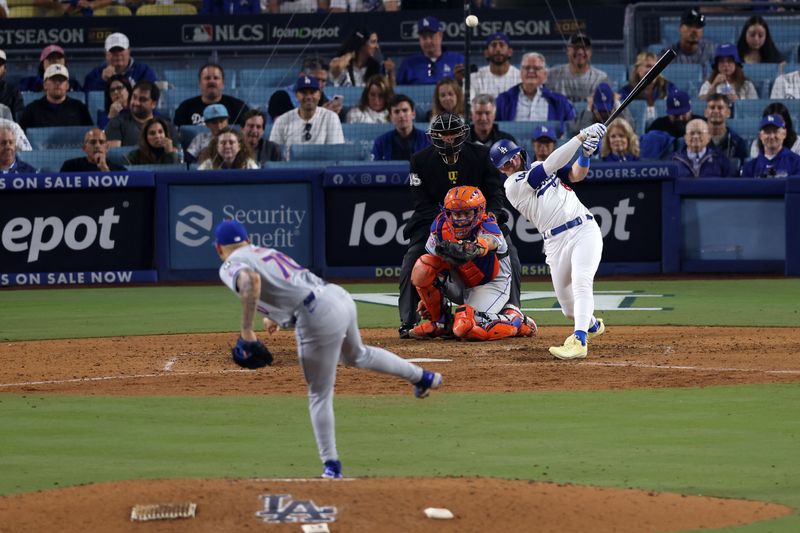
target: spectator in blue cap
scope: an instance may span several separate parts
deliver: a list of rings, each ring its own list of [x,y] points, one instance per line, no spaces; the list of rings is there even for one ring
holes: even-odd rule
[[[534,155],[534,161],[544,161],[555,149],[557,139],[557,135],[553,128],[545,125],[541,125],[534,128],[532,135],[532,143]]]
[[[270,141],[284,147],[285,152],[288,156],[290,146],[294,144],[344,144],[344,138],[340,120],[337,113],[319,105],[321,92],[319,80],[314,76],[303,75],[297,78],[295,86],[295,95],[299,103],[297,109],[292,109],[276,118],[270,133]]]
[[[702,66],[705,75],[707,65],[713,60],[714,47],[713,43],[703,39],[705,21],[705,17],[696,7],[684,12],[680,20],[678,42],[669,46],[678,54],[673,61],[677,64],[698,64]],[[663,49],[659,55],[663,55],[667,49]]]
[[[736,46],[730,42],[719,46],[715,50],[713,66],[711,73],[700,89],[698,97],[705,100],[709,94],[725,94],[732,103],[740,99],[757,99],[758,95],[752,82],[745,77],[740,58]]]
[[[787,134],[786,125],[782,117],[776,113],[763,117],[760,123],[759,139],[763,145],[763,149],[757,157],[745,163],[742,172],[742,177],[775,177],[800,176],[800,156],[788,149],[783,144]]]
[[[443,35],[441,22],[433,16],[427,16],[420,19],[417,24],[420,52],[405,59],[398,70],[395,82],[399,85],[415,85],[434,84],[446,77],[455,78],[455,70],[457,65],[463,65],[464,59],[462,54],[443,50],[442,43]]]
[[[666,100],[666,109],[667,115],[655,119],[647,128],[646,132],[655,131],[662,131],[667,133],[674,138],[682,138],[685,134],[685,127],[689,120],[703,117],[692,114],[691,101],[690,96],[686,92],[679,90],[675,90],[669,94]]]
[[[708,125],[704,119],[693,119],[686,125],[686,133],[684,137],[685,145],[681,150],[673,154],[672,158],[677,164],[677,177],[730,177],[730,161],[710,144],[711,138]]]
[[[222,104],[211,104],[204,109],[203,114],[203,118],[205,125],[209,131],[200,134],[194,137],[186,150],[185,157],[186,162],[189,163],[205,159],[203,152],[208,146],[214,136],[229,125],[229,114],[227,108]]]
[[[587,127],[597,122],[604,123],[608,118],[618,104],[619,98],[614,92],[608,83],[600,83],[589,100],[588,106],[579,113],[574,120],[569,123],[567,129],[569,135],[575,135],[582,129]],[[619,115],[631,124],[633,123],[633,119],[629,111],[626,109]]]
[[[506,91],[521,82],[519,69],[511,64],[510,59],[513,54],[510,37],[504,32],[496,32],[486,37],[484,55],[489,64],[480,68],[470,76],[471,94],[487,94],[496,98],[499,94]]]

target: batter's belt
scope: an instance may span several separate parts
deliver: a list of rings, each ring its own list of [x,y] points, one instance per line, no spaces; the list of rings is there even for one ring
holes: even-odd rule
[[[543,239],[551,238],[567,230],[580,225],[583,224],[584,220],[592,220],[594,217],[590,214],[580,216],[561,225],[546,231],[542,233]]]

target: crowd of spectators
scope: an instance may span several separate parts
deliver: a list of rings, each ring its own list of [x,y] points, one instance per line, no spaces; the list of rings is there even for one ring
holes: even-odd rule
[[[395,63],[380,56],[379,34],[363,26],[353,31],[328,61],[317,54],[306,56],[296,76],[273,91],[261,109],[250,109],[246,102],[227,92],[224,65],[209,62],[197,70],[197,94],[180,101],[171,117],[159,113],[159,99],[169,80],[158,80],[154,69],[132,57],[130,37],[119,32],[108,35],[104,44],[104,62],[90,71],[82,82],[70,76],[65,49],[54,43],[41,50],[37,74],[20,79],[18,88],[5,81],[7,52],[0,50],[0,130],[4,144],[13,136],[15,157],[3,152],[0,171],[24,168],[15,152],[26,149],[25,130],[57,126],[87,126],[84,150],[88,156],[70,165],[109,167],[104,155],[111,149],[129,146],[128,164],[193,164],[201,168],[258,168],[289,158],[294,144],[340,144],[354,140],[345,138],[341,124],[386,124],[386,131],[372,138],[371,160],[409,160],[413,153],[431,144],[422,124],[448,112],[470,120],[469,140],[489,146],[502,138],[529,145],[538,161],[554,150],[560,139],[598,121],[603,123],[659,58],[653,51],[639,52],[623,84],[592,64],[593,47],[590,36],[579,31],[564,40],[564,62],[552,67],[540,52],[520,50],[517,64],[512,39],[504,32],[491,33],[483,42],[485,64],[469,73],[471,99],[467,118],[464,56],[443,46],[443,22],[427,14],[417,21],[418,51]],[[691,87],[662,74],[636,98],[644,101],[644,120],[627,108],[611,125],[595,157],[608,163],[655,159],[676,161],[682,175],[695,177],[740,175],[779,176],[794,171],[800,148],[790,111],[779,101],[764,107],[762,120],[754,119],[751,130],[735,131],[729,125],[740,101],[758,99],[762,89],[746,76],[746,65],[765,63],[786,66],[786,60],[773,41],[766,19],[753,15],[743,24],[737,42],[714,43],[703,37],[708,17],[698,7],[684,12],[678,22],[675,64],[698,64],[703,72],[702,85]],[[320,11],[316,0],[241,2],[212,1],[203,3],[208,13],[287,13]],[[777,75],[769,85],[771,99],[800,99],[800,70],[794,68]],[[334,12],[397,10],[400,2],[334,0],[325,4]],[[82,100],[72,97],[82,91],[103,91],[104,105],[94,118]],[[430,107],[420,108],[401,89],[410,85],[430,86]],[[496,122],[544,123],[517,139]],[[360,99],[345,104],[336,87],[360,87]],[[193,137],[182,146],[179,128],[205,125],[207,131],[192,130]],[[692,99],[706,102],[703,115],[693,112]],[[20,91],[42,94],[25,105]]]

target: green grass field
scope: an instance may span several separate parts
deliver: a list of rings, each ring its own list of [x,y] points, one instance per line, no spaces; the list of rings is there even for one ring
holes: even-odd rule
[[[419,402],[410,396],[337,396],[337,434],[346,474],[353,476],[436,475],[478,475],[644,489],[778,502],[800,510],[800,388],[799,384],[614,391],[475,394],[436,393],[430,401]],[[105,480],[177,477],[301,477],[318,475],[319,466],[302,390],[296,397],[106,397],[0,394],[0,495]],[[223,286],[0,291],[0,340],[11,340],[236,330],[239,305]],[[613,324],[800,326],[800,279],[700,281],[612,281],[596,283],[596,289],[616,309],[598,312]],[[396,308],[360,302],[361,326],[396,326]],[[800,513],[788,517],[728,531],[745,532],[800,532]],[[353,293],[396,292],[396,285],[362,284],[347,287]],[[534,312],[539,324],[567,324],[558,311]],[[554,299],[539,295],[523,302],[523,307],[553,308]],[[549,283],[527,283],[523,290],[548,292]],[[638,308],[666,308],[659,311],[634,311]]]

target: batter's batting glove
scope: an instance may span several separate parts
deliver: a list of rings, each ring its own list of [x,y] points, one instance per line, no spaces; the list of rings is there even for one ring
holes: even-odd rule
[[[587,139],[583,141],[582,146],[583,151],[583,155],[588,158],[592,156],[600,145],[601,138],[590,135]]]
[[[585,139],[589,137],[594,137],[601,138],[605,135],[606,131],[606,127],[601,123],[595,123],[590,126],[581,130],[579,135],[581,139]]]
[[[233,361],[239,366],[250,369],[255,369],[270,365],[273,361],[273,357],[271,353],[263,343],[259,340],[251,341],[246,341],[240,337],[232,350]]]

